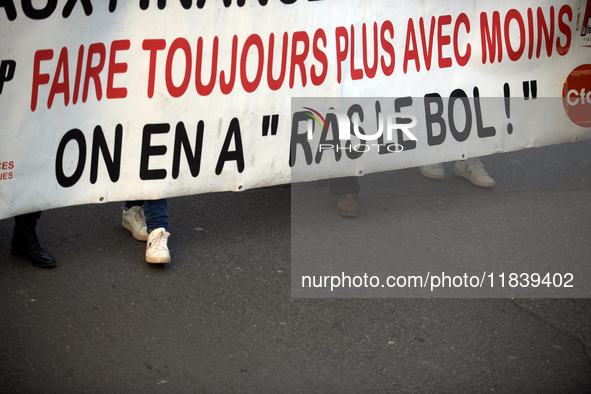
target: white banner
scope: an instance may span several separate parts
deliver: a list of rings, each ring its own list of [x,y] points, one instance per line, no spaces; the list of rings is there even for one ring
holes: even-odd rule
[[[4,0],[0,6],[0,219],[31,211],[71,205],[135,199],[151,199],[219,191],[233,191],[291,182],[293,165],[304,180],[388,170],[576,140],[591,137],[591,0],[488,1],[288,0],[128,0]],[[356,166],[323,165],[305,160],[306,143],[317,155],[319,142],[297,136],[307,131],[309,121],[301,121],[302,108],[291,108],[291,97],[380,97],[386,111],[416,113],[416,145],[393,158]],[[367,117],[375,117],[375,100],[364,104]]]

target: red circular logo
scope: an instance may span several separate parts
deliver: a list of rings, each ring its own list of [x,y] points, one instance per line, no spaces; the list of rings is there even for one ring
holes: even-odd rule
[[[564,85],[562,94],[563,98],[563,105],[568,116],[572,122],[582,127],[591,127],[591,65],[587,64],[578,67],[573,70],[568,77]]]

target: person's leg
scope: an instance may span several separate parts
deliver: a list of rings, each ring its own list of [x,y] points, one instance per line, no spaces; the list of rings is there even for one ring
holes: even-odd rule
[[[30,227],[28,226],[36,227],[37,222],[41,216],[42,211],[37,211],[39,212],[34,212],[26,214],[16,216],[14,219],[15,221],[15,225],[18,227]]]
[[[124,209],[127,210],[133,207],[138,206],[142,207],[144,205],[144,201],[142,200],[134,200],[132,201],[125,201],[124,204]]]
[[[11,252],[31,260],[32,264],[39,267],[47,268],[56,267],[56,262],[54,257],[40,246],[36,233],[36,228],[37,220],[41,217],[41,212],[35,212],[27,214],[21,215],[15,217],[15,226],[11,246]]]
[[[144,201],[144,212],[146,221],[147,229],[148,234],[154,230],[162,227],[165,231],[169,231],[169,217],[167,213],[167,199],[160,199],[158,200],[148,200]]]
[[[344,177],[342,178],[334,178],[329,180],[329,186],[330,194],[336,196],[340,196],[346,194],[359,194],[360,188],[357,177]]]
[[[170,262],[170,253],[167,244],[170,233],[168,232],[169,226],[167,210],[167,199],[160,199],[158,200],[146,200],[144,203],[144,209],[148,234],[148,239],[146,247],[146,261],[149,263],[166,263]]]

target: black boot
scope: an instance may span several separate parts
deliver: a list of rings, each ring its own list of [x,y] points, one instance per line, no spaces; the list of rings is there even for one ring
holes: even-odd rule
[[[40,212],[22,215],[15,217],[15,226],[12,239],[11,250],[13,254],[19,255],[28,259],[37,267],[50,268],[56,266],[56,261],[50,253],[42,249],[38,240],[35,229],[37,220],[40,216]]]

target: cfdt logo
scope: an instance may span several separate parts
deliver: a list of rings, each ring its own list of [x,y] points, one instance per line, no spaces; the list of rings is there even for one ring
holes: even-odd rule
[[[374,148],[382,147],[391,152],[399,152],[404,149],[402,145],[397,143],[385,143],[381,141],[393,141],[393,131],[400,130],[409,140],[417,141],[417,138],[411,133],[409,129],[417,125],[417,117],[411,114],[405,114],[393,112],[382,112],[376,110],[377,129],[375,133],[371,134],[366,133],[361,127],[362,123],[358,113],[354,112],[349,116],[345,113],[331,108],[325,111],[327,118],[329,114],[336,116],[338,133],[338,140],[343,141],[350,141],[352,136],[359,139],[361,143],[355,144],[351,143],[343,146],[340,143],[334,144],[326,142],[320,143],[318,147],[319,151],[328,150],[345,150],[359,152],[366,152]],[[307,124],[307,140],[313,140],[314,123],[317,124],[320,130],[329,130],[329,123],[319,111],[309,107],[303,107],[309,117]],[[380,139],[381,143],[372,143]]]
[[[591,127],[591,65],[587,64],[578,67],[571,72],[564,84],[562,95],[564,108],[568,116],[572,122],[582,127]]]

